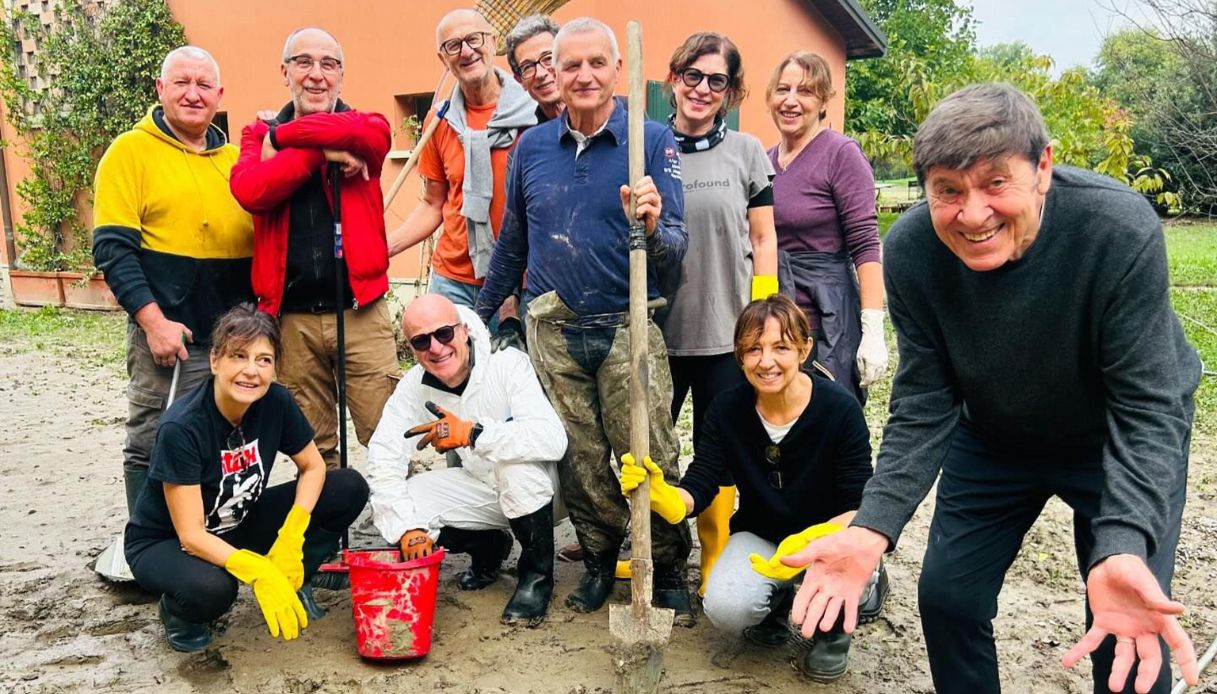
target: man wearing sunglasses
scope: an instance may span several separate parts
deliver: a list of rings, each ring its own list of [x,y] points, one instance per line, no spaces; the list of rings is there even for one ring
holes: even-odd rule
[[[543,622],[553,590],[555,462],[564,454],[568,441],[562,424],[543,392],[527,355],[513,348],[491,352],[488,332],[474,313],[439,294],[427,294],[411,302],[403,316],[403,329],[417,363],[401,380],[385,409],[369,447],[368,468],[373,521],[387,541],[399,545],[406,560],[428,556],[436,543],[450,552],[471,554],[471,568],[459,577],[460,588],[470,590],[491,586],[512,546],[509,526],[523,547],[518,566],[518,585],[502,616],[503,623],[535,626]],[[412,457],[427,446],[439,452],[455,451],[463,464],[410,475]]]
[[[443,17],[436,28],[437,58],[458,81],[448,110],[419,156],[418,170],[424,184],[420,204],[389,237],[390,256],[423,242],[442,223],[443,232],[438,239],[431,261],[431,290],[448,297],[455,303],[472,308],[482,286],[503,213],[508,156],[522,130],[536,123],[536,104],[516,81],[493,64],[496,43],[494,30],[482,15],[471,9],[456,9]],[[506,323],[502,328],[516,338],[514,344],[522,347],[522,331],[513,299],[501,313]]]
[[[304,27],[287,36],[279,69],[292,98],[274,117],[256,120],[243,129],[240,156],[230,180],[233,196],[254,215],[253,287],[261,310],[281,318],[283,354],[278,373],[316,431],[316,441],[329,469],[339,466],[335,327],[337,309],[344,310],[346,379],[349,406],[358,440],[366,446],[399,374],[393,328],[384,296],[388,287],[380,172],[390,145],[390,127],[383,115],[355,110],[339,99],[344,77],[343,49],[328,31]],[[334,260],[334,214],[326,168],[332,161],[342,167],[341,206],[344,258]],[[341,301],[336,296],[338,262],[345,263],[346,280]]]
[[[548,15],[538,14],[522,18],[505,37],[506,57],[516,79],[537,103],[536,113],[538,125],[559,116],[564,107],[554,71],[552,51],[554,39],[560,28]]]

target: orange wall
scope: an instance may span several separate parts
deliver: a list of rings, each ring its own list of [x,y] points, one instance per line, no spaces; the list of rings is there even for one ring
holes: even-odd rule
[[[407,0],[398,2],[338,3],[328,0],[296,0],[290,3],[225,0],[168,0],[175,17],[185,27],[188,40],[211,51],[221,66],[225,94],[220,108],[227,112],[232,139],[239,141],[239,129],[260,109],[279,109],[289,97],[279,71],[283,41],[293,28],[317,24],[335,34],[344,47],[346,65],[343,98],[358,108],[383,112],[395,122],[395,95],[433,92],[442,68],[435,54],[434,25],[450,9],[473,4],[454,0]],[[771,69],[785,53],[802,48],[819,51],[832,65],[837,93],[843,95],[844,47],[840,37],[805,0],[714,0],[657,2],[653,0],[573,0],[554,15],[559,22],[583,15],[598,17],[614,29],[624,52],[625,24],[631,18],[642,21],[646,78],[664,80],[671,52],[691,33],[708,29],[728,35],[740,46],[751,94],[741,107],[741,128],[757,136],[767,147],[778,139],[764,103],[764,87]],[[400,223],[417,202],[419,187],[416,174],[410,175],[385,219],[390,228]],[[421,266],[417,249],[395,258],[390,273],[396,277],[416,277]],[[12,189],[20,173],[28,169],[5,147]],[[838,130],[843,120],[843,102],[839,96],[829,107],[829,123]],[[401,169],[401,161],[387,163],[382,181],[386,190]],[[19,217],[22,205],[13,193],[14,217]],[[624,74],[619,86],[624,91]]]

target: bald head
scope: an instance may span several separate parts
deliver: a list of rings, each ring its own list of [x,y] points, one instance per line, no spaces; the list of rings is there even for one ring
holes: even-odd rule
[[[444,16],[436,26],[436,40],[437,48],[445,39],[445,35],[454,27],[459,26],[469,31],[482,31],[490,33],[495,33],[493,28],[483,15],[472,9],[463,8],[451,11]]]
[[[344,60],[343,51],[337,39],[329,32],[318,27],[304,27],[295,30],[289,34],[285,41],[282,58],[285,61],[298,53],[297,46],[297,41],[305,41],[311,44],[314,43],[331,44],[335,55],[340,61]]]
[[[408,306],[403,314],[403,332],[408,338],[419,332],[427,332],[421,328],[434,324],[438,326],[449,325],[460,322],[459,316],[455,304],[447,298],[438,294],[425,294],[413,300]]]

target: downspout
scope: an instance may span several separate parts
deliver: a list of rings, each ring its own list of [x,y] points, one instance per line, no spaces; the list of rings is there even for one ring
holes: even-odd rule
[[[0,146],[0,220],[3,224],[5,249],[8,266],[11,268],[15,267],[16,257],[16,251],[8,184],[5,152],[8,148]]]

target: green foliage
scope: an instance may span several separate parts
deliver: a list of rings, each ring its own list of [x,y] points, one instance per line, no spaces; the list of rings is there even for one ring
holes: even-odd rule
[[[39,270],[91,269],[89,230],[80,222],[76,205],[88,196],[99,158],[110,141],[133,125],[156,99],[154,84],[164,55],[186,41],[182,27],[174,21],[164,0],[123,0],[101,13],[90,0],[65,0],[55,5],[56,20],[51,29],[44,28],[36,15],[14,10],[0,21],[0,38],[9,49],[0,63],[0,91],[10,123],[24,143],[32,174],[16,188],[28,208],[17,228],[20,249],[19,266]],[[40,75],[54,77],[51,86],[37,91],[16,70],[22,38],[37,42],[36,62]]]

